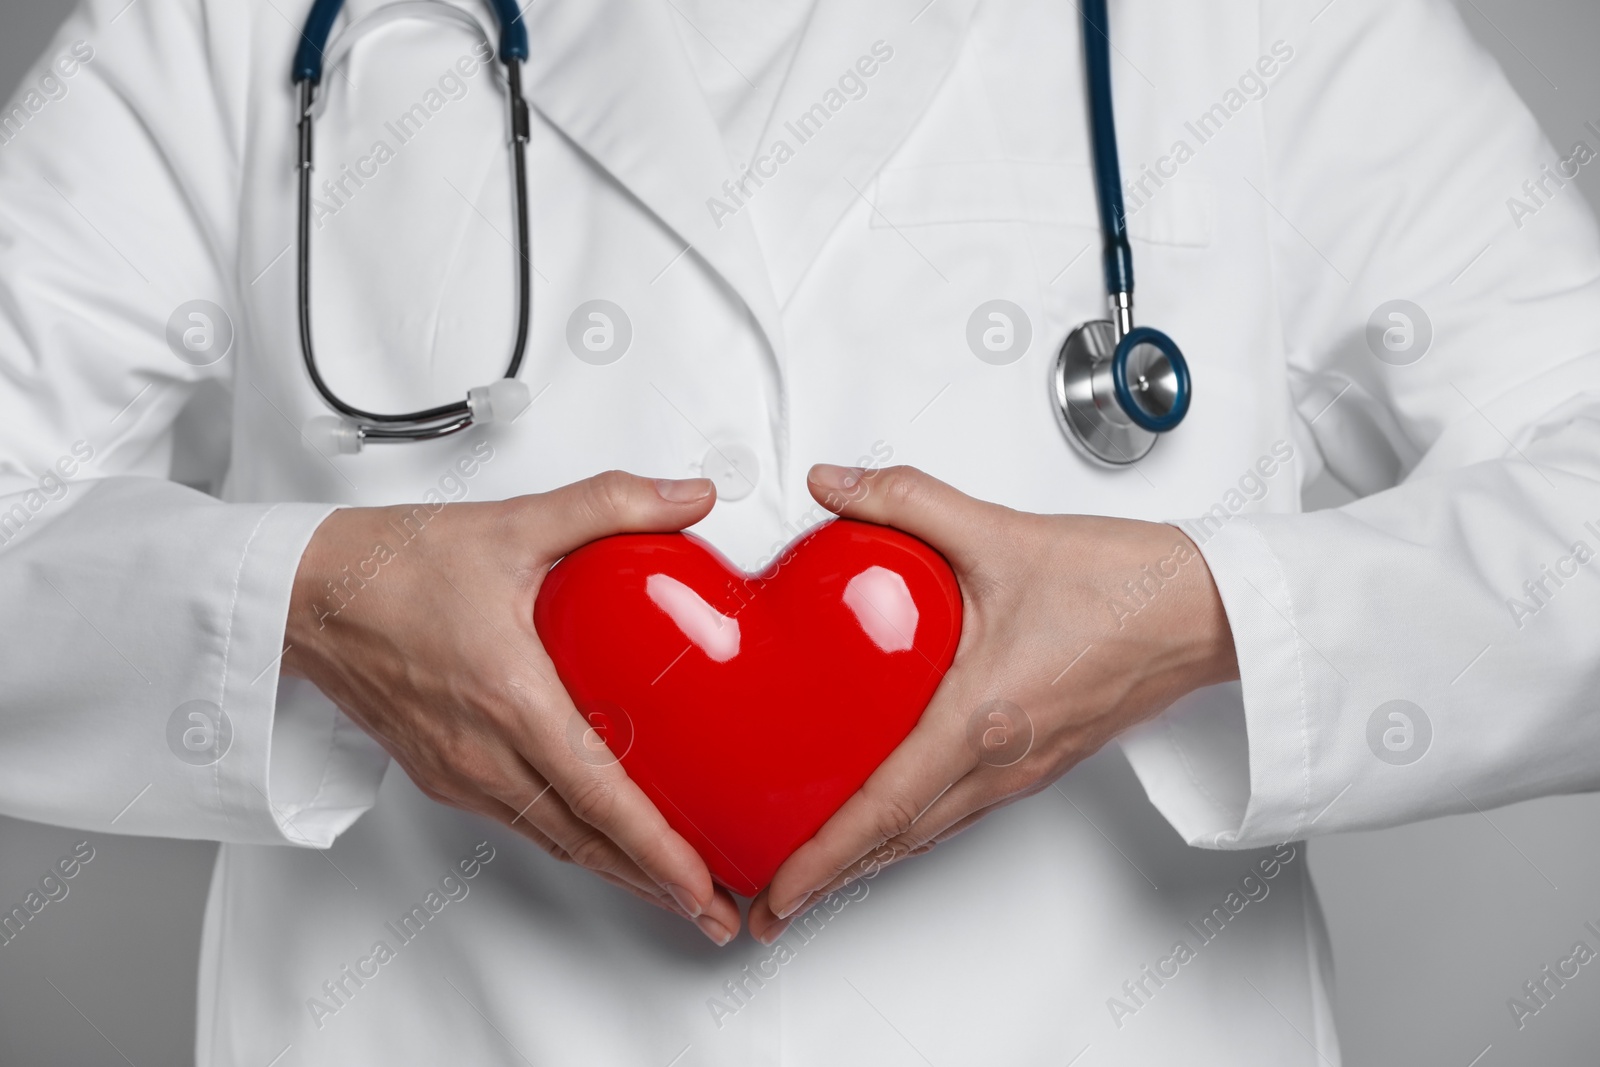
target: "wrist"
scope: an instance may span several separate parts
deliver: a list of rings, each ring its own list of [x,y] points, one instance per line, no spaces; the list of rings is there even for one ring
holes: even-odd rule
[[[313,534],[301,556],[292,585],[284,635],[287,650],[282,661],[283,673],[309,679],[319,650],[325,642],[327,629],[354,597],[360,582],[359,576],[351,573],[352,559],[359,566],[360,554],[353,549],[367,539],[366,531],[374,516],[383,508],[339,508],[328,515]]]

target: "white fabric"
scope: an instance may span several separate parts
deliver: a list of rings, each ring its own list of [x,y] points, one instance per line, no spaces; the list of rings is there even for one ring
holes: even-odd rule
[[[729,0],[676,0],[674,7],[679,36],[732,162],[749,163],[770,124],[771,114],[816,0],[772,0],[759,4]]]
[[[300,366],[295,321],[292,53],[308,2],[90,0],[52,49],[93,48],[57,94],[18,95],[0,155],[0,509],[22,532],[0,547],[0,811],[90,829],[224,840],[206,916],[197,1058],[206,1067],[292,1063],[1065,1064],[1197,1063],[1337,1063],[1320,914],[1294,839],[1596,785],[1600,740],[1591,710],[1600,604],[1581,570],[1517,627],[1506,604],[1600,519],[1600,241],[1574,190],[1553,191],[1520,220],[1505,205],[1556,154],[1444,0],[1294,5],[1123,0],[1112,5],[1118,127],[1133,203],[1140,317],[1177,337],[1196,371],[1193,413],[1134,473],[1089,468],[1061,438],[1045,400],[1046,369],[1070,326],[1103,312],[1074,6],[1013,0],[896,5],[819,0],[772,109],[772,138],[809,113],[820,126],[740,204],[717,210],[728,154],[665,2],[551,0],[528,7],[535,308],[525,378],[540,399],[512,428],[325,460],[297,430],[323,410]],[[912,462],[974,494],[1020,508],[1188,521],[1216,575],[1239,647],[1243,682],[1194,694],[1156,722],[942,848],[871,881],[759,987],[740,970],[772,955],[745,937],[727,949],[478,819],[429,802],[313,690],[277,678],[287,592],[302,545],[331,506],[540,491],[614,466],[665,477],[697,474],[710,441],[749,449],[757,487],[715,510],[698,531],[748,567],[816,518],[802,479],[811,462]],[[372,175],[320,197],[314,322],[327,376],[358,404],[435,404],[497,374],[512,333],[512,262],[503,98],[486,72],[444,80],[474,42],[452,28],[399,22],[363,40],[330,78],[317,147],[319,186],[349,164]],[[1409,368],[1380,365],[1362,339],[1372,309],[1396,297],[1421,303],[1435,326],[1434,350]],[[163,479],[186,452],[172,427],[189,403],[232,441],[220,502]],[[165,342],[169,315],[194,298],[226,307],[237,330],[233,352],[209,368],[177,361]],[[235,729],[230,752],[209,768],[182,763],[166,743],[173,709],[195,698],[222,704]],[[1432,718],[1433,747],[1409,767],[1379,761],[1365,737],[1370,714],[1389,699],[1413,700]],[[991,299],[1013,300],[1030,317],[1031,347],[1006,367],[979,361],[965,339],[971,313]],[[632,347],[607,366],[572,355],[568,318],[595,298],[626,309]],[[1365,497],[1334,511],[1299,515],[1301,486],[1325,470]],[[414,104],[430,117],[380,164],[369,153]],[[92,453],[61,488],[43,475],[80,442]],[[431,898],[422,934],[403,942],[386,925]],[[360,985],[345,977],[382,939],[395,955]],[[1183,938],[1196,955],[1159,986],[1148,976]],[[1259,62],[1274,68],[1260,100],[1239,90]],[[1192,931],[1219,906],[1230,919],[1212,941]],[[1223,114],[1203,144],[1188,127],[1215,105]],[[871,67],[859,95],[839,89],[844,72]]]

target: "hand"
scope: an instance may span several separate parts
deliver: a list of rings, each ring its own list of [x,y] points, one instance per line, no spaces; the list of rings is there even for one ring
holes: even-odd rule
[[[706,864],[613,760],[582,759],[587,726],[563,688],[533,626],[533,604],[543,578],[557,559],[587,542],[618,532],[676,531],[706,516],[716,497],[709,480],[657,481],[613,471],[548,493],[499,502],[342,509],[318,528],[300,562],[289,610],[285,671],[308,679],[381,744],[428,797],[511,826],[556,858],[580,865],[652,903],[694,920],[711,940],[725,945],[739,929],[739,909],[727,891],[714,889]]]
[[[770,944],[802,909],[840,886],[947,839],[1001,806],[1040,791],[1128,727],[1159,714],[1182,694],[1239,677],[1232,636],[1210,572],[1198,550],[1182,532],[1169,525],[1105,517],[1027,514],[973,499],[911,467],[890,468],[874,473],[819,464],[809,473],[810,490],[820,503],[844,516],[892,526],[925,540],[951,563],[963,593],[963,629],[954,662],[913,731],[814,837],[786,860],[748,914],[752,934]]]

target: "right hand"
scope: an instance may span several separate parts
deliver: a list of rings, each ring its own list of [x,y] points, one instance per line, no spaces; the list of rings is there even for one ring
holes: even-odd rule
[[[616,533],[677,531],[705,517],[716,499],[709,480],[657,481],[613,471],[553,491],[499,502],[341,509],[331,514],[314,533],[296,574],[286,632],[285,672],[308,679],[383,746],[428,797],[509,825],[559,860],[573,862],[663,908],[693,920],[712,941],[725,945],[739,929],[740,911],[730,895],[714,886],[706,864],[614,760],[585,760],[569,740],[588,728],[561,684],[533,626],[534,601],[546,573],[563,556],[588,542]]]

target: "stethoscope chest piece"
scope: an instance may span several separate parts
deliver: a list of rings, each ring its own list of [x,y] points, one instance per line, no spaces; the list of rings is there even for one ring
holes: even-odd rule
[[[1113,468],[1135,463],[1150,452],[1160,434],[1176,426],[1187,412],[1191,393],[1188,368],[1174,341],[1159,331],[1145,327],[1134,327],[1119,339],[1117,327],[1109,319],[1084,322],[1068,335],[1051,370],[1051,391],[1054,413],[1067,439],[1090,461]]]

